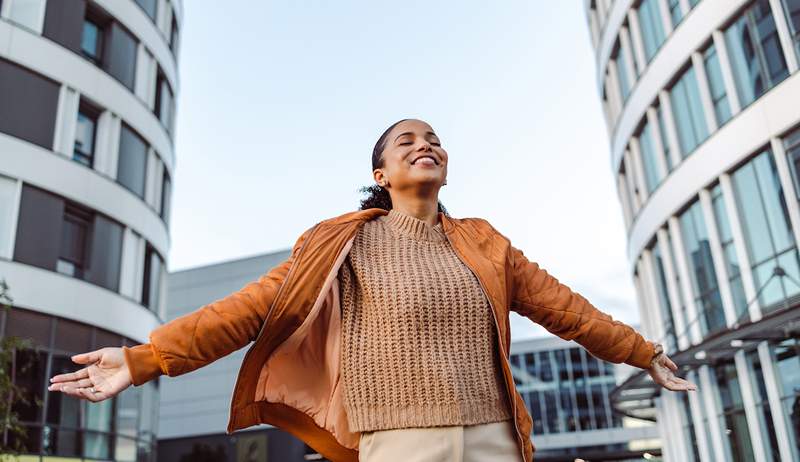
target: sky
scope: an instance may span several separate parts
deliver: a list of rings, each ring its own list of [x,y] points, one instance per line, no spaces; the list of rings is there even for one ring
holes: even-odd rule
[[[375,183],[371,174],[371,152],[378,137],[390,125],[401,118],[418,118],[431,124],[449,155],[448,182],[438,195],[452,217],[484,217],[535,263],[603,311],[624,322],[635,325],[640,319],[626,253],[626,230],[610,164],[609,139],[598,94],[594,58],[582,1],[529,0],[436,2],[414,1],[242,1],[186,0],[179,58],[180,87],[177,94],[176,157],[168,271],[178,270],[290,248],[301,233],[318,221],[357,209],[362,195],[357,188]],[[532,321],[512,312],[513,340],[552,335]]]

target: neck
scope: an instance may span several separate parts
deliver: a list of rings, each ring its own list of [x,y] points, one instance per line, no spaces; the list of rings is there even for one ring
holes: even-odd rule
[[[434,197],[433,201],[426,199],[407,200],[399,201],[392,200],[392,208],[400,212],[418,219],[434,227],[439,222],[438,215],[438,199]]]

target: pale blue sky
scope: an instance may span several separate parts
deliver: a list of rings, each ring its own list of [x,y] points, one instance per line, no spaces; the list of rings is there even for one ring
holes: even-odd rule
[[[236,1],[186,0],[180,62],[181,90],[178,95],[176,147],[177,157],[172,216],[172,242],[168,265],[170,271],[289,248],[302,231],[323,219],[358,208],[358,187],[372,183],[370,157],[375,141],[385,128],[400,118],[414,117],[430,122],[449,154],[448,182],[439,195],[453,217],[480,216],[490,221],[532,260],[615,318],[635,324],[639,317],[625,253],[625,229],[610,167],[608,140],[597,91],[592,50],[581,1],[530,0],[435,2],[413,1]],[[545,334],[542,328],[514,313],[512,335],[516,339]]]

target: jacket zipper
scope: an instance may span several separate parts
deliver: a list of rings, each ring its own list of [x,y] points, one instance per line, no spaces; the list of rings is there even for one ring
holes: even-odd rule
[[[499,325],[495,311],[490,297],[484,286],[483,282],[476,272],[467,264],[453,245],[447,233],[444,233],[447,240],[453,249],[456,255],[467,268],[471,271],[478,281],[486,298],[489,303],[495,325],[500,351],[503,358],[506,362],[509,362],[501,342]],[[516,401],[508,392],[509,386],[508,382],[503,374],[504,383],[506,384],[506,393],[508,400],[512,403],[513,421],[517,436],[518,442],[522,443],[519,439],[520,433],[517,422]],[[522,456],[522,461],[526,462],[524,450],[524,444],[520,444],[520,452]]]
[[[263,333],[268,320],[283,291],[299,260],[306,245],[318,228],[319,223],[317,223],[303,242],[298,250],[297,256],[293,261],[286,276],[280,286],[273,301],[270,306],[257,336],[250,348],[246,352],[242,362],[243,366],[246,362],[248,357],[261,337]],[[240,372],[237,376],[234,386],[230,407],[233,413],[233,400],[236,396],[239,385],[239,382],[242,375]]]

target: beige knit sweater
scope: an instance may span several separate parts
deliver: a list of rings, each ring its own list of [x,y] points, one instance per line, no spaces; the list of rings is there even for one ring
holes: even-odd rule
[[[417,218],[391,209],[388,214],[366,222],[356,235],[353,246],[340,270],[342,313],[342,370],[344,385],[344,402],[350,430],[357,431],[450,425],[469,425],[505,420],[511,417],[510,406],[505,395],[493,317],[489,304],[475,275],[461,262],[444,235],[440,223],[433,226]]]

